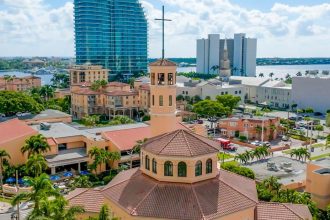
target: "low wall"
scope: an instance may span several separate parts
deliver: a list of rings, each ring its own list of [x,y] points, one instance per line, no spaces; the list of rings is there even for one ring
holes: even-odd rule
[[[11,195],[15,195],[21,193],[27,193],[31,192],[32,188],[30,187],[18,187],[18,192],[16,186],[13,186],[5,184],[4,186],[3,184],[3,193],[6,194]]]

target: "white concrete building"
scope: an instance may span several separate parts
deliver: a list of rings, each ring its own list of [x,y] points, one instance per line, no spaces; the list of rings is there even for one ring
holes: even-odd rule
[[[220,35],[218,34],[209,34],[207,39],[198,39],[197,42],[197,67],[196,71],[199,73],[211,73],[216,74],[218,73],[218,69],[216,70],[212,70],[212,67],[217,66],[219,66],[220,58]]]
[[[319,78],[311,77],[293,77],[292,90],[292,102],[297,104],[299,109],[304,109],[310,107],[314,109],[314,111],[325,113],[330,107],[330,78],[326,77]]]

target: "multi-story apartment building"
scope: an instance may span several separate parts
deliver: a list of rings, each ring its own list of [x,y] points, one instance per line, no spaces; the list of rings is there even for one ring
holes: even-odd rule
[[[224,54],[229,56],[228,57],[231,64],[230,67],[232,70],[232,75],[245,76],[255,76],[256,72],[256,59],[257,43],[257,39],[253,38],[246,38],[245,34],[234,34],[234,39],[226,39],[227,49],[227,55],[225,51],[224,53],[225,45],[225,39],[220,39],[220,34],[209,34],[207,39],[197,39],[197,72],[204,73],[211,73],[218,74],[220,69],[225,67],[220,62],[220,60],[224,59]]]
[[[76,66],[71,66],[69,70],[70,76],[70,82],[71,84],[75,84],[85,82],[90,82],[92,83],[98,80],[103,80],[108,81],[108,78],[109,70],[105,69],[101,66],[97,65],[74,65]]]
[[[41,79],[40,77],[32,76],[19,77],[13,76],[1,76],[0,79],[0,92],[1,90],[14,91],[25,91],[32,88],[37,87],[41,87]]]
[[[219,120],[218,127],[222,135],[229,138],[243,136],[247,137],[250,140],[255,140],[255,139],[259,140],[268,141],[277,138],[280,132],[280,118],[270,117],[262,117],[244,116],[239,117],[233,117]]]
[[[147,21],[144,13],[143,8],[138,0],[124,0],[120,1],[110,0],[74,0],[74,6],[76,63],[81,64],[89,62],[95,65],[101,65],[107,69],[111,69],[112,76],[119,74],[125,77],[128,77],[133,74],[138,74],[142,72],[147,72],[147,60],[148,46]]]

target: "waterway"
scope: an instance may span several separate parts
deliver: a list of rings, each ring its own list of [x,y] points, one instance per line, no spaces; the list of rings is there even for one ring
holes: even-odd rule
[[[268,77],[269,73],[273,72],[274,74],[273,78],[283,78],[288,74],[292,75],[290,76],[295,76],[297,72],[302,72],[300,73],[304,74],[306,70],[318,70],[321,74],[322,70],[326,70],[330,71],[330,65],[328,64],[324,64],[322,65],[279,65],[261,66],[257,66],[256,74],[258,77],[259,73],[263,73],[265,77]],[[7,75],[15,75],[19,77],[22,76],[26,76],[30,75],[30,74],[17,71],[10,71],[8,72],[0,72],[0,76]],[[52,75],[38,75],[38,77],[41,77],[42,83],[43,85],[48,84],[52,83],[51,82]],[[194,72],[196,71],[196,67],[179,67],[177,72]]]

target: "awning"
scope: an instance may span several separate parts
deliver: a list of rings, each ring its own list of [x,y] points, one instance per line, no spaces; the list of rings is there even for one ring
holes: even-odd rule
[[[74,148],[76,149],[71,149],[67,150],[59,151],[59,153],[55,155],[50,155],[45,157],[49,167],[54,167],[68,165],[75,164],[88,161],[88,156],[86,152],[86,148]]]

